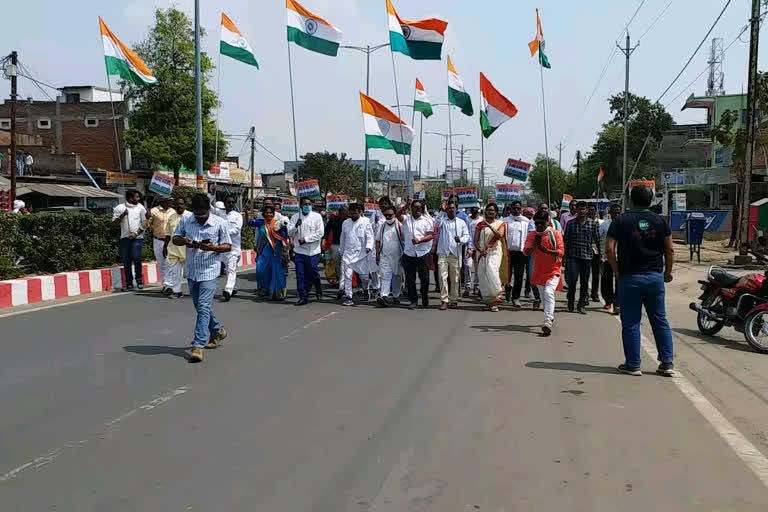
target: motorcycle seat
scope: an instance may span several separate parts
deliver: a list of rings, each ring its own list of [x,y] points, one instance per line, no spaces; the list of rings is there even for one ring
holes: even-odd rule
[[[722,287],[727,288],[735,287],[741,277],[730,274],[722,269],[713,269],[711,272],[711,276],[713,280],[720,284]]]

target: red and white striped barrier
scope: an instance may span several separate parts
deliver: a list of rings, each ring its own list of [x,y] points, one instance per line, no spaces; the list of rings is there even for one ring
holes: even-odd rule
[[[53,275],[37,276],[19,279],[0,281],[0,308],[5,308],[107,291],[118,290],[124,286],[125,280],[124,272],[122,266],[113,268],[68,272]],[[159,273],[156,263],[143,263],[143,277],[144,284],[153,284],[158,282]],[[243,250],[239,267],[255,265],[255,254],[253,250]]]

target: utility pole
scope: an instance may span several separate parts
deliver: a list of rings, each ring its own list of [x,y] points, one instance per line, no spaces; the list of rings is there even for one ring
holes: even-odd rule
[[[579,189],[580,177],[580,169],[581,155],[580,150],[577,150],[576,155],[576,159],[577,163],[576,168],[576,186],[577,190]]]
[[[627,166],[628,133],[629,111],[629,82],[630,56],[639,45],[639,43],[634,47],[630,47],[630,35],[627,28],[626,39],[626,47],[624,48],[617,46],[626,57],[625,78],[625,93],[624,116],[624,145],[623,150],[622,199],[622,210],[624,210],[626,205]],[[759,0],[754,0],[758,2]]]
[[[460,177],[463,176],[463,171],[464,151],[464,144],[462,143],[461,147],[460,166]]]
[[[16,51],[11,52],[11,68],[9,72],[11,83],[11,103],[10,154],[11,163],[10,168],[11,174],[10,178],[11,184],[11,206],[13,209],[13,204],[16,199],[16,191],[17,189],[16,178],[18,170],[18,159],[16,153],[16,116],[17,94],[17,68],[18,60]],[[14,170],[14,162],[16,169]]]
[[[561,141],[558,146],[559,155],[558,160],[558,165],[562,170],[562,163],[561,165],[562,159],[562,154],[563,146]]]
[[[196,115],[196,185],[199,190],[204,189],[203,166],[203,132],[202,128],[201,81],[201,63],[200,30],[200,9],[199,0],[195,0],[195,15],[194,22],[195,34],[194,38],[195,58],[195,93]]]
[[[255,157],[255,127],[251,127],[249,135],[250,137],[251,148],[250,159],[250,199],[251,209],[254,210],[254,199]]]
[[[753,157],[757,120],[755,115],[756,109],[756,91],[758,56],[758,48],[760,24],[760,0],[752,0],[750,45],[748,79],[747,106],[747,141],[744,162],[745,171],[740,216],[739,243],[739,256],[735,258],[734,263],[739,264],[750,263],[752,258],[749,254],[749,220],[751,177],[753,165]]]

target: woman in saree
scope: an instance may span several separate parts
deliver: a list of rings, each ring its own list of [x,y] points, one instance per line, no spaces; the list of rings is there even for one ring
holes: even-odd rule
[[[286,277],[282,262],[286,256],[287,240],[287,226],[275,219],[275,208],[271,205],[267,205],[262,208],[262,218],[251,219],[248,224],[257,228],[256,239],[256,272],[258,287],[257,293],[260,298],[266,298],[270,300],[281,301],[285,299],[287,291],[286,286]]]
[[[477,271],[478,283],[482,298],[488,305],[491,311],[495,312],[499,311],[499,306],[501,302],[504,290],[509,281],[509,272],[507,242],[507,227],[503,220],[499,220],[499,212],[497,204],[491,203],[486,206],[484,220],[477,224],[474,236],[474,246],[478,254]]]

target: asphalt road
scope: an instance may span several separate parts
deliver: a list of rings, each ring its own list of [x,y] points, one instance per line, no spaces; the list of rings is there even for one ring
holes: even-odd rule
[[[92,301],[0,318],[3,349],[0,370],[0,511],[267,511],[271,512],[536,511],[751,511],[768,509],[768,474],[760,475],[760,453],[751,466],[723,434],[723,425],[673,380],[648,374],[640,378],[617,375],[613,367],[622,360],[618,324],[613,317],[595,309],[586,316],[558,312],[553,337],[538,337],[539,311],[489,313],[472,300],[453,311],[376,310],[371,304],[346,309],[330,301],[303,307],[252,302],[247,276],[240,284],[245,291],[226,304],[215,306],[230,335],[222,349],[206,352],[203,364],[187,364],[185,352],[191,336],[193,312],[190,300],[172,301],[151,292]],[[651,373],[657,364],[646,356],[643,367]]]

